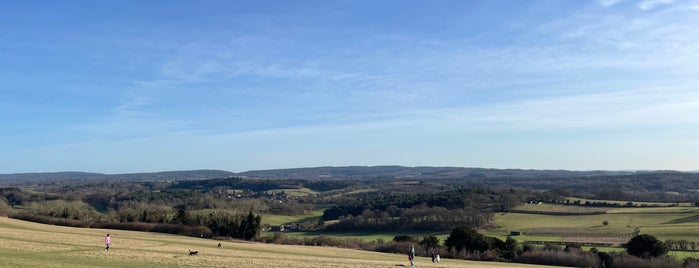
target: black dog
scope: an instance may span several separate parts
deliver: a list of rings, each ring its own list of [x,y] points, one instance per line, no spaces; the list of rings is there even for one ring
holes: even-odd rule
[[[198,254],[200,252],[196,251],[193,251],[189,250],[189,256],[193,256]]]

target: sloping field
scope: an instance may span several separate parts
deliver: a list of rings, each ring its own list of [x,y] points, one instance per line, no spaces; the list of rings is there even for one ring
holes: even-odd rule
[[[617,245],[628,242],[636,227],[640,228],[640,233],[653,235],[662,240],[672,239],[677,240],[699,241],[699,207],[661,207],[645,208],[641,207],[625,208],[589,208],[559,205],[545,205],[525,205],[516,207],[519,213],[498,213],[495,217],[498,228],[488,231],[488,235],[503,237],[511,231],[520,231],[523,235],[514,238],[520,241],[550,241],[588,243],[607,243]],[[597,209],[606,209],[606,214],[586,215],[542,215],[536,209],[547,212],[554,211],[560,211],[572,214],[583,213]],[[608,225],[604,225],[605,220]]]
[[[222,241],[223,248],[217,248],[218,241],[213,240],[162,234],[100,229],[88,229],[53,226],[21,221],[2,217],[0,221],[0,266],[5,267],[253,267],[257,268],[269,267],[394,267],[409,266],[406,256],[402,255],[323,247],[312,247],[265,244],[236,241]],[[503,263],[473,262],[443,259],[441,263],[435,265],[427,258],[417,258],[417,267],[546,267]],[[112,248],[109,253],[104,251],[103,239],[107,232],[112,234]],[[198,256],[188,256],[188,249],[200,251]]]

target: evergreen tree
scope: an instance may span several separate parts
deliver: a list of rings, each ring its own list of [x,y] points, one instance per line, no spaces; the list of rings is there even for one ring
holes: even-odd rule
[[[628,253],[635,256],[639,257],[644,258],[656,257],[664,255],[668,252],[668,246],[663,242],[659,240],[653,236],[646,234],[633,237],[629,242],[624,245]]]

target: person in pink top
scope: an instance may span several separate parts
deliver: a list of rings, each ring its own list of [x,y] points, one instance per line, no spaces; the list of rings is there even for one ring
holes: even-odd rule
[[[108,233],[105,238],[105,245],[106,243],[105,251],[109,251],[111,243],[110,234]]]

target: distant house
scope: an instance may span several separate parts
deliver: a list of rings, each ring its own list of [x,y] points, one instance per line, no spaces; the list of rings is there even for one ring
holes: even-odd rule
[[[521,232],[519,231],[511,231],[510,234],[510,236],[520,236],[521,234]]]

